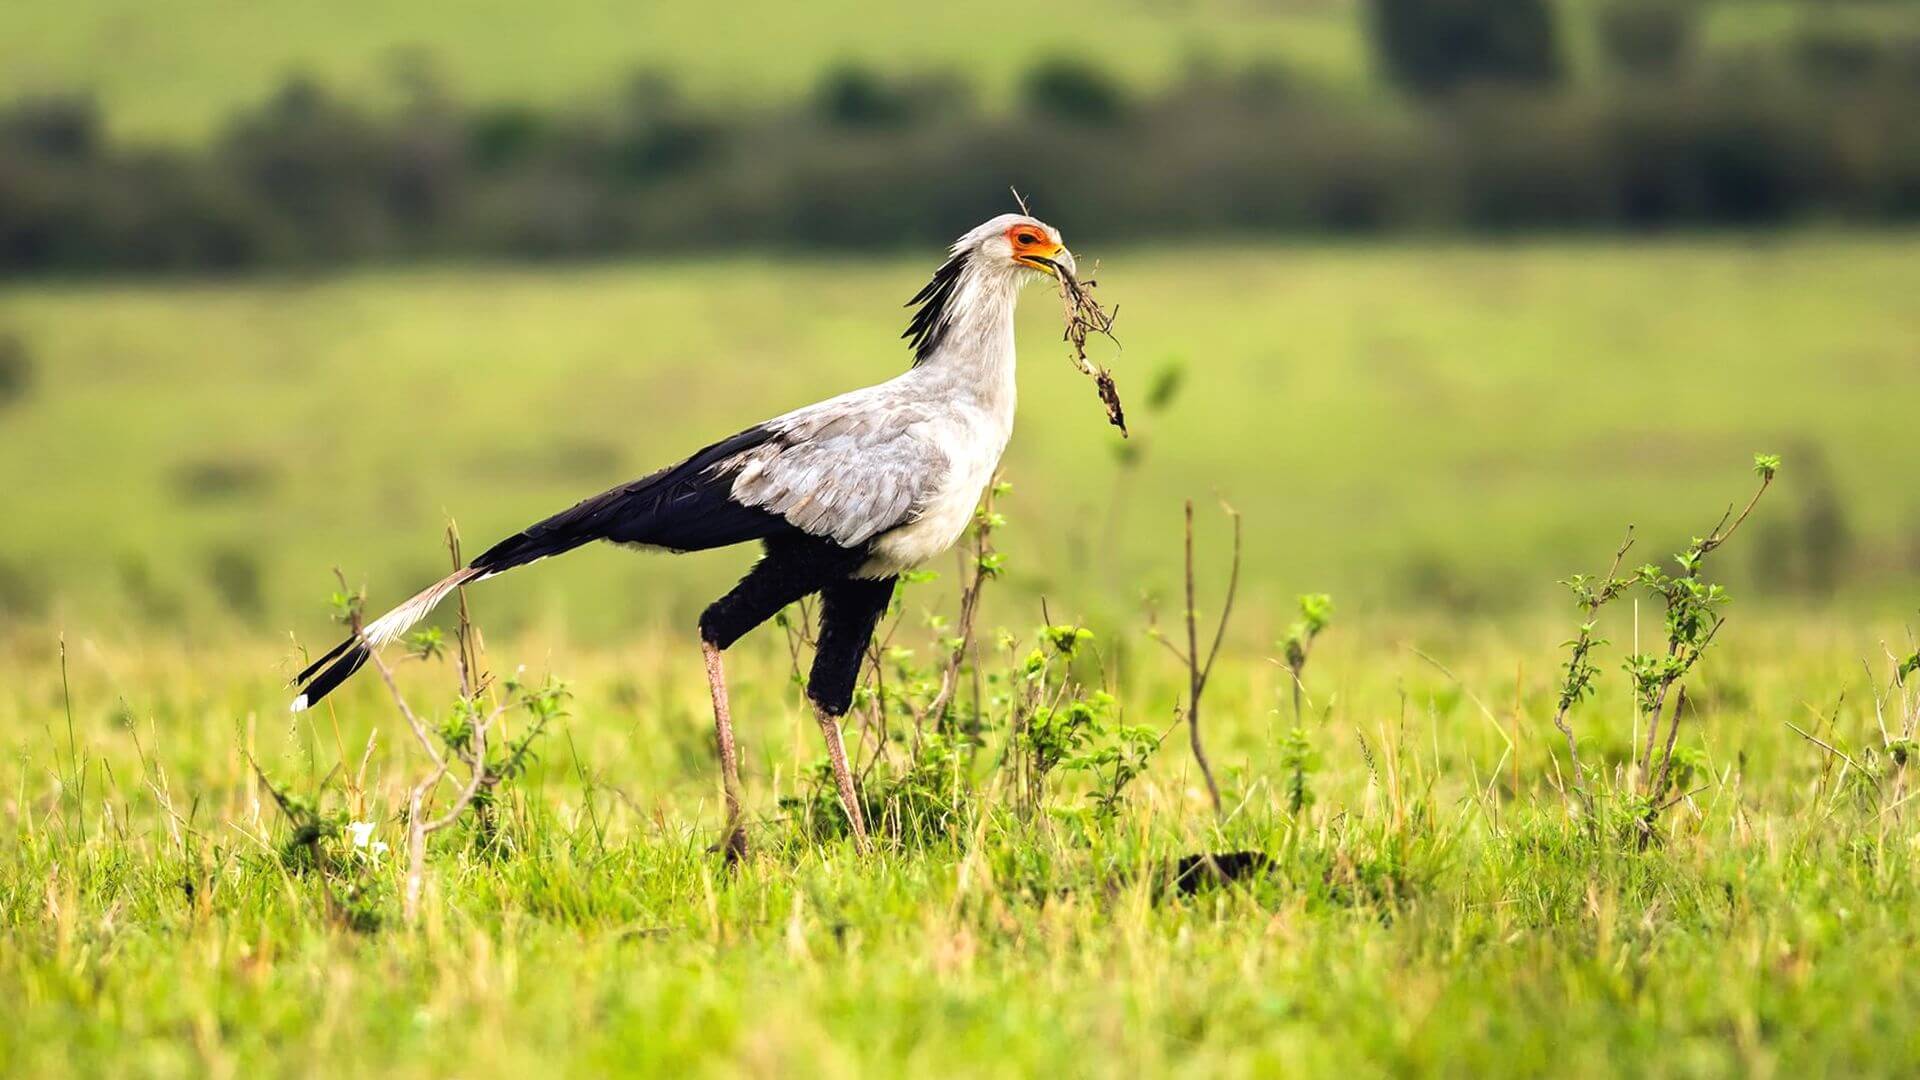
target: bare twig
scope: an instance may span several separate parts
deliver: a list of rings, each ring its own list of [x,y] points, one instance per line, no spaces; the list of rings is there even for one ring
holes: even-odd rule
[[[1665,676],[1655,695],[1650,717],[1642,773],[1649,785],[1653,779],[1653,749],[1661,716],[1665,710],[1666,697],[1699,660],[1725,623],[1725,618],[1716,618],[1706,636],[1699,644],[1688,648],[1680,664]],[[1670,762],[1674,745],[1674,737],[1679,721],[1677,707],[1671,719],[1661,775],[1665,775],[1665,765]],[[1669,656],[1675,655],[1679,647],[1677,643],[1670,645]],[[1656,794],[1650,787],[1649,794]]]
[[[463,584],[457,588],[458,616],[457,654],[461,696],[470,700],[478,696],[480,685],[477,651],[466,586]],[[446,531],[446,539],[453,570],[457,572],[464,567],[457,524],[449,520]]]
[[[407,702],[378,648],[370,651],[369,660],[383,680],[396,707],[426,754],[432,768],[409,790],[407,802],[408,866],[403,895],[403,915],[409,923],[416,921],[424,882],[427,837],[452,825],[482,791],[490,788],[517,766],[517,760],[496,771],[488,763],[488,735],[493,726],[507,711],[507,702],[481,713],[477,706],[487,682],[478,670],[478,644],[463,589],[458,610],[457,658],[462,706],[473,719],[462,744],[450,742],[446,753],[439,751],[423,722]],[[427,802],[433,793],[458,763],[468,772],[454,800],[436,817],[427,816]],[[450,522],[447,532],[448,549],[457,569],[461,564],[458,532]],[[523,753],[530,738],[517,749]]]
[[[1242,519],[1237,510],[1223,500],[1221,506],[1233,524],[1233,551],[1229,580],[1222,609],[1200,678],[1202,685],[1207,681],[1219,653],[1236,596],[1241,565],[1242,529]],[[1191,590],[1189,590],[1189,609],[1191,609]]]
[[[369,649],[369,660],[388,688],[391,698],[432,764],[443,771],[447,766],[422,722],[408,704],[397,685],[390,668],[382,659],[378,649]]]
[[[1686,708],[1687,700],[1686,686],[1681,685],[1677,692],[1659,775],[1650,792],[1652,798],[1657,799],[1664,795],[1670,778],[1674,753],[1682,714]],[[1654,718],[1657,726],[1658,716]]]
[[[1775,474],[1770,469],[1761,472],[1761,482],[1745,506],[1731,524],[1727,526],[1727,516],[1731,516],[1731,508],[1712,532],[1700,545],[1701,554],[1705,554],[1724,544],[1738,529],[1748,517],[1773,481]]]
[[[1220,616],[1204,663],[1200,658],[1197,620],[1194,557],[1193,501],[1187,500],[1184,510],[1185,532],[1185,620],[1187,647],[1184,657],[1189,673],[1187,715],[1191,748],[1204,780],[1217,817],[1224,812],[1223,801],[1206,752],[1201,731],[1201,700],[1221,645],[1237,591],[1242,551],[1242,518],[1235,509],[1223,502],[1222,506],[1232,522],[1233,538],[1231,572]]]
[[[997,477],[988,486],[977,515],[974,533],[972,576],[963,588],[953,645],[949,651],[938,691],[925,710],[925,715],[938,725],[957,688],[959,673],[972,644],[975,621],[985,583],[995,573],[992,563],[993,501],[999,482]]]
[[[1783,721],[1789,728],[1805,740],[1839,758],[1855,770],[1872,779],[1872,773],[1862,767],[1844,751],[1812,734],[1790,721]]]

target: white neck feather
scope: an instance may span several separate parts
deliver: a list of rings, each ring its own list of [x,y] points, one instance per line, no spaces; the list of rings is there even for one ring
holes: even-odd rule
[[[924,384],[955,396],[965,396],[1010,422],[1016,398],[1014,316],[1019,290],[1030,275],[1015,267],[986,267],[976,258],[965,265],[949,304],[946,328],[933,351],[908,374]]]

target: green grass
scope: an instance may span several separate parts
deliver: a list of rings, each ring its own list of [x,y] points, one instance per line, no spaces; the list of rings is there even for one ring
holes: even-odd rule
[[[1889,696],[1884,647],[1911,652],[1916,504],[1908,490],[1916,239],[1811,234],[1644,243],[1099,250],[1127,349],[1114,362],[1134,413],[1136,464],[1123,471],[1091,388],[1062,359],[1050,296],[1034,292],[1021,319],[1023,416],[1007,465],[1006,577],[992,586],[984,624],[987,749],[957,830],[860,859],[782,800],[808,794],[820,748],[777,629],[750,636],[730,658],[757,854],[734,873],[703,850],[720,825],[704,688],[687,629],[696,610],[743,567],[742,552],[673,559],[588,551],[474,591],[492,670],[569,679],[572,712],[504,802],[504,848],[477,849],[466,825],[435,838],[419,924],[401,918],[399,858],[330,876],[294,870],[278,855],[291,832],[247,762],[400,846],[402,794],[423,763],[371,675],[299,718],[284,712],[294,646],[330,643],[324,600],[337,562],[382,605],[438,572],[446,514],[476,543],[780,409],[899,369],[901,310],[929,261],[726,260],[538,269],[426,269],[236,283],[31,283],[0,295],[0,322],[34,357],[34,377],[0,415],[0,602],[0,1000],[0,1074],[915,1073],[1770,1075],[1913,1072],[1918,865],[1908,781],[1880,745],[1918,707],[1912,685]],[[1737,600],[1691,687],[1681,750],[1699,769],[1653,847],[1570,821],[1556,788],[1570,768],[1550,720],[1569,613],[1554,579],[1600,566],[1630,520],[1656,559],[1750,491],[1749,453],[1783,452],[1781,480],[1714,566]],[[1115,695],[1123,722],[1168,729],[1185,676],[1148,634],[1177,616],[1180,499],[1201,501],[1201,610],[1217,611],[1226,545],[1214,491],[1246,514],[1244,592],[1206,703],[1210,748],[1232,812],[1217,826],[1177,729],[1111,820],[1026,814],[988,767],[1008,731],[1001,694],[1041,619],[1088,619],[1097,635],[1078,672]],[[1601,694],[1575,711],[1583,758],[1620,777],[1636,726],[1618,662],[1659,632],[1658,612],[1622,601],[1607,612]],[[1332,591],[1337,614],[1307,668],[1310,805],[1288,810],[1290,693],[1276,650],[1296,591]],[[1256,848],[1275,860],[1271,879],[1183,900],[1156,887],[1170,858]],[[1851,538],[1837,594],[1791,588],[1825,490]],[[957,584],[953,573],[905,592],[893,644],[924,665]],[[401,685],[431,719],[448,715],[451,674],[442,661],[404,666]],[[209,570],[222,551],[254,568],[258,598]],[[1178,362],[1187,377],[1168,407],[1147,407],[1156,372]],[[1087,806],[1084,779],[1050,786],[1055,811]],[[1791,721],[1847,752],[1849,764],[1792,734]]]
[[[1014,486],[1004,541],[1016,590],[1099,620],[1176,584],[1180,499],[1224,497],[1246,513],[1252,641],[1271,640],[1269,612],[1304,590],[1333,591],[1350,610],[1526,611],[1560,599],[1554,580],[1595,566],[1631,521],[1654,556],[1673,551],[1741,491],[1751,451],[1783,452],[1789,467],[1754,543],[1729,552],[1725,570],[1740,584],[1797,567],[1820,492],[1830,491],[1848,538],[1837,567],[1843,599],[1861,609],[1904,615],[1920,565],[1920,499],[1900,479],[1914,455],[1909,409],[1920,246],[1913,238],[1809,235],[1758,242],[1730,238],[1634,245],[1576,241],[1497,247],[1264,247],[1081,251],[1104,260],[1103,293],[1120,304],[1118,378],[1132,408],[1138,464],[1124,476],[1091,386],[1065,362],[1052,296],[1032,290],[1021,313],[1022,415],[1003,471]],[[377,608],[440,574],[440,531],[449,514],[478,545],[765,417],[901,369],[902,302],[927,274],[932,258],[864,263],[747,259],[571,268],[385,271],[237,284],[32,284],[0,294],[0,326],[28,343],[37,380],[0,417],[0,485],[9,495],[0,551],[18,611],[51,613],[73,627],[145,623],[207,630],[229,617],[210,568],[224,552],[258,572],[253,632],[322,635],[334,565],[369,585]],[[496,630],[547,618],[586,632],[683,625],[744,568],[740,552],[669,559],[596,548],[488,585],[476,599]],[[1171,405],[1156,414],[1145,404],[1158,372],[1177,363],[1186,377]],[[1203,546],[1223,541],[1212,511],[1202,513]],[[1746,593],[1789,600],[1786,581]]]
[[[398,858],[356,874],[382,924],[356,932],[329,915],[319,875],[288,871],[275,853],[289,834],[245,763],[247,753],[296,791],[327,781],[331,802],[399,846],[394,806],[421,762],[389,708],[370,690],[289,722],[267,646],[134,644],[70,635],[72,731],[50,631],[11,634],[0,730],[0,992],[12,1004],[0,1034],[0,1070],[9,1075],[537,1072],[1148,1074],[1171,1073],[1682,1075],[1905,1074],[1920,1060],[1910,1021],[1920,990],[1910,960],[1920,920],[1913,811],[1859,797],[1857,779],[1783,727],[1791,719],[1862,756],[1877,728],[1858,658],[1898,627],[1845,623],[1738,622],[1699,677],[1700,720],[1683,741],[1705,753],[1707,777],[1674,813],[1671,838],[1647,851],[1570,825],[1553,790],[1550,645],[1565,628],[1536,620],[1496,633],[1439,621],[1336,623],[1310,667],[1313,805],[1287,813],[1277,751],[1283,677],[1256,652],[1231,650],[1216,677],[1210,728],[1233,813],[1217,830],[1176,735],[1111,826],[1021,822],[1003,793],[986,796],[954,839],[858,859],[844,843],[796,841],[775,802],[819,749],[775,641],[750,638],[733,665],[758,853],[733,874],[701,850],[719,826],[701,683],[684,643],[647,638],[589,645],[522,637],[493,646],[494,665],[551,664],[575,681],[574,715],[508,804],[505,852],[477,853],[463,828],[438,839],[419,927],[400,923]],[[1185,900],[1155,891],[1155,870],[1175,854],[1256,847],[1276,860],[1271,880]],[[1173,667],[1132,632],[1136,658],[1117,664],[1120,639],[1102,639],[1104,669],[1137,721],[1164,725],[1176,687]],[[1576,714],[1588,759],[1621,763],[1632,719],[1611,675],[1606,693]],[[450,678],[443,664],[402,671],[416,704],[438,707]],[[1413,654],[1415,646],[1447,664],[1458,683]],[[1064,784],[1053,804],[1077,806],[1078,788]]]

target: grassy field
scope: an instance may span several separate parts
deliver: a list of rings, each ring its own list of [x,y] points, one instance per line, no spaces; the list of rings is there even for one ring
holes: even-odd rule
[[[716,7],[572,0],[540,6],[500,2],[464,3],[456,10],[352,0],[317,6],[278,1],[176,0],[161,8],[131,0],[87,0],[58,7],[20,2],[0,7],[0,100],[27,93],[83,90],[96,94],[117,130],[132,136],[192,140],[217,132],[236,109],[258,101],[292,72],[312,75],[371,105],[397,101],[401,71],[422,56],[453,91],[482,100],[556,104],[613,92],[637,70],[665,72],[702,100],[760,102],[806,93],[827,66],[852,59],[886,71],[951,70],[973,79],[989,104],[1003,104],[1035,61],[1063,54],[1087,55],[1137,88],[1150,89],[1176,79],[1194,63],[1276,62],[1320,83],[1368,93],[1370,66],[1358,0],[1239,0],[1013,3],[1004,0],[927,8],[838,0],[804,6],[755,0]],[[1776,41],[1813,22],[1911,33],[1916,19],[1903,5],[1860,0],[1811,6],[1794,0],[1724,0],[1708,5],[1701,36],[1709,49],[1729,49]],[[1600,0],[1566,0],[1562,37],[1577,69],[1598,70],[1593,24]]]
[[[313,713],[284,712],[295,645],[328,644],[333,565],[381,606],[438,572],[447,515],[476,543],[789,405],[899,369],[900,304],[932,261],[705,261],[545,269],[428,269],[238,283],[31,283],[0,293],[0,326],[32,361],[0,415],[0,670],[0,999],[0,1075],[814,1073],[1779,1075],[1913,1072],[1920,845],[1905,774],[1920,698],[1893,670],[1912,651],[1919,505],[1909,490],[1916,239],[1815,234],[1642,243],[1103,250],[1102,294],[1121,304],[1119,374],[1136,431],[1124,462],[1088,385],[1062,361],[1051,297],[1033,292],[1022,316],[1022,407],[978,656],[952,726],[916,725],[955,606],[956,573],[904,590],[879,681],[849,724],[876,813],[898,827],[874,857],[857,857],[818,785],[819,740],[777,628],[750,636],[730,657],[756,854],[733,871],[705,851],[721,818],[691,617],[745,562],[741,552],[675,559],[589,551],[474,591],[490,671],[572,690],[483,829],[471,814],[432,840],[417,921],[405,918],[404,797],[426,762],[371,673]],[[1572,711],[1599,814],[1569,814],[1567,744],[1551,724],[1573,615],[1553,580],[1602,566],[1629,521],[1658,560],[1751,491],[1750,452],[1783,453],[1781,478],[1710,570],[1735,592],[1730,620],[1688,685],[1675,774],[1650,843],[1635,829],[1637,713],[1619,666],[1628,649],[1660,650],[1662,612],[1640,592],[1605,613],[1599,693]],[[1177,723],[1186,673],[1151,637],[1179,619],[1180,500],[1198,500],[1202,618],[1218,612],[1228,546],[1215,492],[1245,514],[1243,586],[1203,713],[1228,812],[1216,820]],[[1335,593],[1334,625],[1312,649],[1298,718],[1279,640],[1305,590]],[[1187,896],[1169,880],[1179,857],[1233,850],[1264,854],[1268,871]],[[399,684],[433,726],[457,720],[449,661],[405,662]],[[1035,765],[1060,716],[1082,725],[1051,773]],[[1042,640],[1042,621],[1092,626],[1072,658]]]
[[[1883,754],[1862,659],[1898,626],[1746,620],[1699,675],[1699,712],[1683,739],[1698,768],[1653,847],[1570,821],[1553,786],[1568,766],[1551,727],[1553,624],[1471,633],[1452,623],[1336,623],[1308,667],[1306,806],[1293,812],[1284,674],[1257,654],[1232,650],[1216,673],[1209,722],[1231,814],[1216,826],[1177,733],[1111,820],[1088,815],[1085,781],[1061,777],[1036,817],[989,770],[1006,732],[991,705],[977,784],[944,835],[898,842],[864,861],[842,840],[812,839],[780,796],[802,794],[819,746],[775,640],[751,640],[734,662],[757,854],[731,873],[702,849],[719,827],[702,686],[683,644],[644,638],[594,646],[525,636],[493,648],[493,665],[550,664],[574,680],[570,714],[505,798],[490,842],[463,825],[435,839],[418,927],[399,918],[403,791],[425,766],[396,716],[371,695],[289,722],[270,647],[119,645],[68,637],[72,725],[50,633],[12,634],[0,715],[0,991],[12,1005],[0,1033],[0,1070],[10,1076],[510,1073],[1138,1075],[1142,1074],[1753,1075],[1909,1075],[1915,1066],[1916,833],[1902,772]],[[1087,677],[1114,681],[1131,721],[1164,727],[1177,693],[1174,668],[1154,650],[1118,673],[1107,640]],[[1167,863],[1181,855],[1239,848],[1267,854],[1270,876],[1188,897],[1167,886]],[[250,754],[285,788],[373,831],[321,840],[316,871],[247,762]],[[1577,715],[1587,760],[1622,765],[1633,719],[1614,675]],[[402,671],[414,704],[442,713],[451,678],[444,662]],[[1870,777],[1792,735],[1785,720],[1813,729],[1873,773]],[[1887,698],[1888,725],[1918,703]]]
[[[1822,513],[1839,517],[1834,583],[1851,608],[1903,616],[1920,570],[1920,500],[1900,481],[1914,460],[1909,409],[1920,248],[1912,238],[1813,236],[1761,242],[1545,243],[1506,247],[1277,247],[1104,251],[1103,292],[1121,305],[1118,374],[1135,416],[1129,468],[1088,384],[1064,361],[1053,298],[1033,290],[1022,310],[1022,415],[1004,470],[1010,583],[1091,619],[1125,618],[1176,582],[1182,498],[1200,499],[1204,545],[1221,541],[1215,493],[1246,514],[1251,641],[1270,640],[1295,592],[1332,591],[1352,610],[1532,611],[1560,596],[1555,581],[1600,559],[1630,522],[1655,552],[1673,551],[1738,492],[1751,451],[1783,452],[1790,466],[1763,542],[1730,553],[1726,572],[1765,599],[1824,598],[1794,586]],[[36,371],[24,395],[0,414],[0,484],[8,493],[8,527],[0,533],[0,603],[76,626],[165,626],[196,633],[236,621],[256,633],[323,634],[335,565],[384,603],[439,575],[439,534],[449,514],[480,544],[763,418],[902,368],[901,303],[929,272],[927,260],[677,262],[554,270],[419,270],[240,284],[33,284],[0,293],[0,329],[24,341]],[[665,559],[593,549],[488,586],[480,600],[496,631],[548,618],[585,633],[684,625],[743,568],[737,552]],[[1165,408],[1151,408],[1152,387],[1175,368],[1185,377]]]

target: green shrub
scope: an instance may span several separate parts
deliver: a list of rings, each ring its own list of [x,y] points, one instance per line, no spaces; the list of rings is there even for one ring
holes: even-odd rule
[[[1443,95],[1474,84],[1493,83],[1544,85],[1559,81],[1564,69],[1554,8],[1550,0],[1370,0],[1368,30],[1378,65],[1391,80],[1409,92],[1424,96]]]
[[[1599,40],[1610,66],[1627,74],[1640,77],[1671,77],[1686,66],[1694,50],[1698,33],[1698,11],[1692,4],[1681,0],[1623,0],[1602,10],[1598,18]]]
[[[1920,49],[1878,49],[1871,78],[1814,76],[1789,56],[1688,64],[1682,72],[1542,95],[1537,83],[1552,76],[1550,19],[1512,45],[1505,27],[1488,43],[1469,30],[1493,0],[1435,5],[1475,45],[1424,84],[1447,91],[1417,106],[1328,96],[1267,66],[1240,73],[1201,71],[1153,96],[1127,97],[1107,74],[1077,61],[1047,60],[1030,73],[1018,108],[997,114],[975,110],[958,81],[838,69],[798,106],[748,110],[689,105],[659,76],[639,76],[610,100],[550,109],[468,104],[425,86],[399,111],[371,112],[310,80],[292,79],[206,146],[160,148],[116,142],[80,99],[44,99],[0,107],[0,273],[197,269],[327,264],[392,257],[573,256],[768,245],[829,248],[941,244],[962,225],[1007,209],[1012,182],[1045,213],[1070,214],[1074,234],[1110,240],[1199,233],[1769,225],[1809,218],[1889,222],[1920,217],[1920,125]],[[1382,35],[1389,11],[1414,0],[1380,0]]]
[[[1090,125],[1107,125],[1119,120],[1126,111],[1125,95],[1117,81],[1097,67],[1074,58],[1056,57],[1042,62],[1025,76],[1024,101],[1035,113],[1077,124]]]

